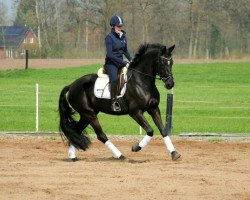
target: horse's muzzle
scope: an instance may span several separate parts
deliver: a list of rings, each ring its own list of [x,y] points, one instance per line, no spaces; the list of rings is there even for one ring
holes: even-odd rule
[[[173,77],[169,77],[168,79],[163,80],[165,85],[165,88],[170,89],[172,89],[174,86],[174,81]]]

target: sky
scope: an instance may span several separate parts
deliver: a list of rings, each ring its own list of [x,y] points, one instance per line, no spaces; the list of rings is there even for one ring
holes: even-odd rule
[[[13,7],[14,7],[14,0],[0,0],[0,3],[3,3],[6,7],[7,8],[8,20],[9,21],[13,22],[14,19],[16,14]]]

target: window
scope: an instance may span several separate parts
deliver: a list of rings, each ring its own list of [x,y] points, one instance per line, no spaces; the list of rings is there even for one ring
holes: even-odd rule
[[[30,38],[30,43],[34,43],[34,38]]]
[[[27,39],[25,38],[23,42],[23,43],[27,43]]]
[[[6,57],[9,58],[13,58],[13,51],[11,50],[7,50],[6,53]]]

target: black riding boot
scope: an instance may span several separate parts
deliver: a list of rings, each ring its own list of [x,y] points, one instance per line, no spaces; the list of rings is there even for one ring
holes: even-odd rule
[[[116,95],[117,88],[117,84],[115,83],[111,83],[111,107],[112,111],[117,112],[117,111],[121,111],[121,109],[119,103],[117,101],[117,93]]]

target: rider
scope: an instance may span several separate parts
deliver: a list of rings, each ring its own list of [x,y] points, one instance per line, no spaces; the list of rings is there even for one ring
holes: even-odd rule
[[[119,16],[115,15],[110,18],[110,23],[111,29],[110,33],[106,36],[105,41],[106,50],[105,69],[109,76],[111,88],[111,109],[114,111],[120,111],[121,109],[119,104],[117,101],[117,94],[118,74],[118,70],[125,66],[128,67],[129,63],[132,59],[128,51],[127,46],[126,33],[122,29],[124,25],[122,18]],[[123,58],[123,54],[127,58],[129,62],[124,61]]]

